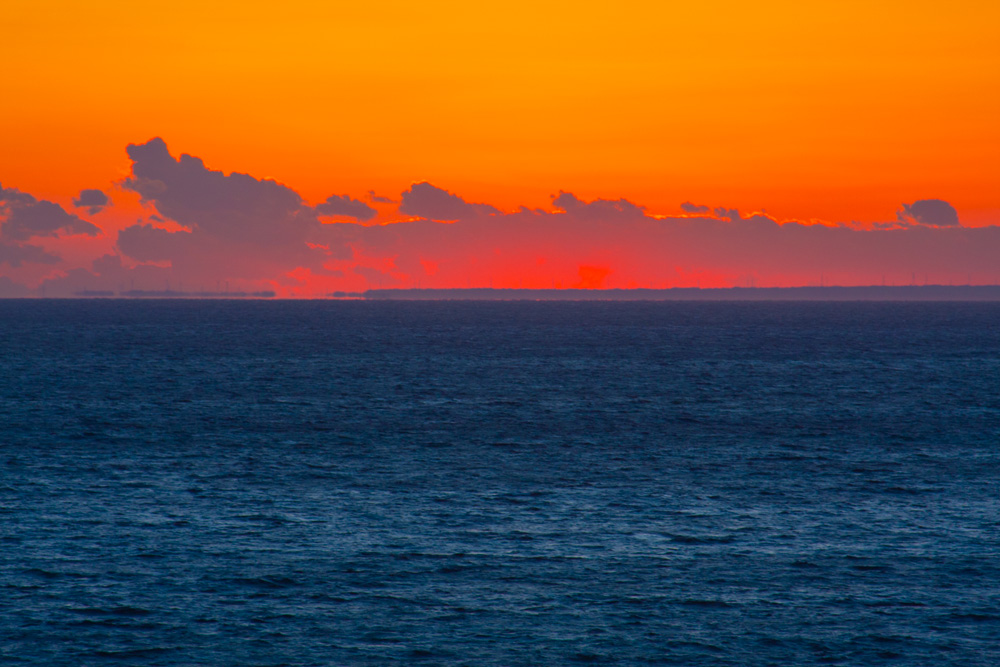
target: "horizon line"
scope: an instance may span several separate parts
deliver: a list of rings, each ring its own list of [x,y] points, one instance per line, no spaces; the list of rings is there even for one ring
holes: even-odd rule
[[[319,295],[301,296],[279,296],[274,290],[194,291],[169,290],[80,290],[69,296],[48,297],[44,294],[2,297],[6,299],[105,299],[128,300],[144,299],[255,300],[357,300],[380,301],[403,300],[447,300],[622,301],[766,301],[770,300],[833,301],[1000,301],[1000,284],[964,285],[925,284],[920,285],[815,285],[776,287],[740,286],[723,287],[535,288],[470,287],[426,288],[419,287],[375,288],[355,292],[335,291]]]

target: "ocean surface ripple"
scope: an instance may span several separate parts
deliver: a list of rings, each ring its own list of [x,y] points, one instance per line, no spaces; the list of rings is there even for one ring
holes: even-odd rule
[[[484,665],[1000,665],[1000,303],[596,303],[113,301],[0,301],[0,665]]]

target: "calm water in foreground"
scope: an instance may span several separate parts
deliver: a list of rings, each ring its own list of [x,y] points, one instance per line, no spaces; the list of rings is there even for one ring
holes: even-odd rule
[[[1000,303],[551,303],[131,301],[0,301],[0,662],[4,665],[573,665],[1000,665]]]

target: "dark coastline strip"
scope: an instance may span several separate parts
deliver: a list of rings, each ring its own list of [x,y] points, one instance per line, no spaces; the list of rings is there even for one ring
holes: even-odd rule
[[[1000,285],[920,285],[916,286],[840,286],[697,288],[684,287],[660,289],[508,289],[501,288],[407,289],[374,289],[361,292],[332,292],[328,296],[338,298],[359,298],[369,300],[521,300],[570,301],[584,300],[633,301],[1000,301]]]

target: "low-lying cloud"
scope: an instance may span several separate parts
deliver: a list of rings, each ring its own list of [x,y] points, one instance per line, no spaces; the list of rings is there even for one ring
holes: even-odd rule
[[[45,264],[55,264],[61,261],[59,257],[48,252],[44,248],[30,244],[17,244],[0,241],[0,264],[7,264],[12,267],[16,268],[28,263]]]
[[[57,265],[61,260],[60,256],[31,241],[46,238],[67,237],[76,235],[97,236],[101,234],[101,230],[91,223],[67,211],[59,204],[46,200],[40,200],[15,188],[0,187],[0,255],[0,264],[16,269],[26,265]]]
[[[143,219],[116,232],[114,251],[74,265],[58,257],[62,244],[101,234],[100,228],[54,203],[11,188],[0,188],[0,263],[6,293],[21,293],[28,283],[11,282],[14,275],[42,276],[48,296],[82,290],[163,289],[213,290],[230,283],[234,289],[273,289],[283,295],[319,295],[336,290],[354,291],[380,287],[635,287],[905,283],[927,281],[1000,282],[1000,227],[964,228],[950,203],[932,198],[901,205],[896,222],[870,228],[780,222],[758,212],[745,217],[735,208],[684,202],[678,217],[653,216],[641,205],[623,198],[583,198],[562,189],[552,197],[549,210],[523,208],[509,213],[428,182],[415,183],[401,194],[395,213],[408,219],[393,221],[392,199],[369,191],[360,198],[338,193],[313,206],[288,185],[242,173],[215,170],[193,155],[172,156],[165,142],[159,138],[126,147],[132,173],[119,185],[138,194],[147,209]],[[103,190],[87,189],[72,201],[76,207],[90,214],[115,208]]]
[[[93,215],[99,212],[109,204],[110,200],[104,192],[98,189],[85,189],[80,192],[78,197],[74,198],[73,203],[75,207],[86,209],[89,214]]]
[[[80,234],[95,236],[101,233],[99,228],[73,214],[69,213],[58,204],[45,200],[38,200],[31,195],[12,188],[0,188],[0,213],[5,219],[0,228],[0,238],[10,241],[25,241],[32,238]]]
[[[153,207],[160,218],[171,220],[185,227],[185,231],[175,231],[148,223],[134,225],[118,232],[118,247],[129,258],[142,262],[166,262],[177,273],[196,283],[214,284],[228,279],[259,280],[282,275],[300,265],[321,271],[324,255],[308,243],[320,235],[321,224],[314,209],[306,205],[296,191],[282,184],[235,172],[228,174],[207,168],[201,159],[187,154],[174,159],[162,138],[155,138],[145,143],[126,147],[132,162],[132,174],[124,183],[125,187],[138,193],[144,202]],[[343,201],[332,197],[325,205],[331,206]]]
[[[413,185],[402,194],[402,202],[398,210],[402,213],[422,218],[439,221],[453,221],[485,215],[495,215],[501,212],[494,207],[486,204],[470,203],[458,196],[426,182],[421,182]]]
[[[315,207],[316,213],[321,216],[332,216],[349,217],[359,221],[369,221],[377,215],[377,211],[367,204],[361,201],[352,198],[346,195],[332,195],[325,202]]]
[[[596,199],[590,202],[584,202],[571,193],[560,191],[558,195],[553,197],[553,205],[559,210],[584,220],[597,221],[633,220],[643,217],[644,213],[643,208],[624,199],[614,200]]]
[[[680,207],[685,213],[692,214],[706,214],[710,211],[710,207],[706,205],[697,205],[690,202],[685,202],[680,205]]]
[[[958,213],[951,204],[945,201],[937,199],[917,200],[912,204],[903,204],[901,210],[897,213],[897,217],[900,222],[936,226],[954,226],[959,225]]]

